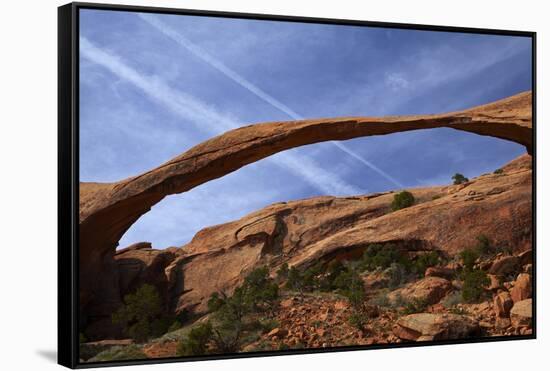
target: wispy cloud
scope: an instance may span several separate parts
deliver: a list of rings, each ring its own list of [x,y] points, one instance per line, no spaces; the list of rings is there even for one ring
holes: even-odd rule
[[[173,88],[157,76],[148,76],[129,66],[113,53],[104,50],[91,43],[86,37],[80,37],[80,53],[87,59],[102,66],[118,77],[132,84],[140,90],[151,99],[165,107],[200,130],[206,131],[213,136],[240,126],[238,120],[228,114],[218,112],[216,107],[209,105],[190,95]],[[344,195],[364,193],[364,190],[348,183],[336,175],[325,170],[312,159],[301,155],[296,152],[287,151],[276,156],[270,157],[269,161],[281,167],[298,176],[317,189],[325,194]]]
[[[265,102],[295,120],[301,120],[305,118],[282,102],[263,90],[210,54],[202,48],[194,43],[179,32],[168,25],[152,14],[138,13],[139,17],[162,33],[221,73]],[[340,142],[330,141],[336,147],[357,160],[361,163],[385,178],[385,179],[401,188],[405,188],[402,184],[389,174]],[[390,83],[399,87],[403,87],[408,82],[401,77],[392,75]]]

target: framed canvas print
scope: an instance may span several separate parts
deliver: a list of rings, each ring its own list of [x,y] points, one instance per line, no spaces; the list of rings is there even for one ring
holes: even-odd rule
[[[528,32],[110,5],[74,3],[59,7],[59,363],[74,368],[398,347],[535,338],[535,32]]]

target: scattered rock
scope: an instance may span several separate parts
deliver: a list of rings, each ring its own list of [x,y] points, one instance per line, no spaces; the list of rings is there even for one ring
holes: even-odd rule
[[[529,250],[524,251],[517,255],[520,261],[520,263],[523,267],[523,265],[532,264],[533,262],[533,258],[532,249],[527,249]]]
[[[497,290],[502,288],[503,287],[501,281],[499,277],[493,274],[489,274],[487,275],[490,280],[490,283],[487,289],[493,291],[497,291]]]
[[[274,329],[270,331],[267,335],[269,337],[282,338],[288,335],[288,330],[280,328],[274,328]]]
[[[510,318],[505,318],[497,317],[495,323],[495,327],[499,330],[503,330],[511,326],[511,322]]]
[[[454,314],[442,314],[418,313],[406,316],[399,319],[393,329],[394,334],[401,339],[415,341],[440,340],[466,338],[478,334],[480,330],[478,323],[474,320],[467,316]]]
[[[455,271],[451,269],[443,267],[428,267],[425,272],[425,276],[428,277],[438,277],[443,278],[448,280],[452,280],[453,279],[455,275]]]
[[[494,310],[497,316],[501,318],[507,318],[514,303],[513,302],[511,297],[509,293],[505,291],[498,293],[494,298],[493,303]]]
[[[510,312],[511,323],[514,327],[527,326],[531,326],[532,318],[532,299],[526,299],[515,303]]]
[[[511,297],[514,303],[530,298],[532,294],[532,287],[531,276],[526,273],[522,273],[518,275],[518,276],[510,292]]]
[[[437,303],[453,288],[452,283],[443,278],[437,277],[425,277],[425,278],[407,285],[404,288],[393,291],[388,296],[389,300],[396,301],[399,296],[406,300],[422,300],[428,305]]]
[[[494,261],[488,271],[488,273],[496,275],[500,275],[504,276],[508,274],[512,273],[517,270],[520,264],[520,259],[516,256],[503,256]]]

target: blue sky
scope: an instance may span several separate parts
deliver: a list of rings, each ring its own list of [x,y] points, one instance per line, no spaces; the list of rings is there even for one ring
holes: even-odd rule
[[[135,175],[159,165],[204,140],[233,128],[259,122],[322,117],[436,113],[457,110],[499,99],[531,88],[531,46],[529,38],[342,26],[89,10],[80,10],[80,181],[111,182]],[[470,177],[492,171],[526,151],[523,146],[497,139],[448,129],[433,129],[305,146],[275,155],[182,194],[167,197],[134,224],[121,240],[120,248],[139,241],[151,241],[156,248],[183,245],[201,228],[236,219],[272,203],[321,195],[346,195],[449,183],[452,174],[460,172]]]

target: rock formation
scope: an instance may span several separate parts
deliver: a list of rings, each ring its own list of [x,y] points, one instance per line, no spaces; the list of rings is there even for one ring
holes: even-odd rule
[[[403,317],[398,320],[394,329],[394,333],[400,338],[405,340],[416,341],[448,340],[455,339],[464,339],[479,334],[480,330],[478,323],[469,317],[464,315],[450,314],[416,313]]]
[[[143,281],[154,257],[163,255],[171,258],[163,261],[164,270],[160,277],[146,281],[157,285],[163,291],[167,290],[171,310],[204,313],[207,300],[214,291],[231,292],[242,280],[246,273],[259,266],[267,265],[273,274],[282,263],[305,267],[321,261],[359,257],[369,243],[392,243],[403,246],[413,254],[433,250],[451,257],[465,248],[473,246],[479,234],[486,234],[495,245],[508,248],[514,253],[511,260],[523,259],[529,261],[531,242],[531,157],[526,154],[503,167],[503,173],[483,175],[466,184],[434,187],[411,190],[417,201],[416,205],[391,213],[390,206],[394,193],[341,198],[323,197],[274,204],[235,221],[203,229],[187,244],[178,249],[152,250],[149,244],[138,244],[117,252],[115,258],[120,267],[119,280],[124,290],[139,274]],[[426,273],[443,272],[446,277],[429,276],[397,290],[402,297],[421,299],[434,305],[452,289],[449,279],[457,273],[454,269],[441,267],[427,269]],[[525,297],[526,281],[522,275],[514,290],[523,292],[518,297]],[[120,264],[129,260],[138,268],[128,270],[128,263]],[[500,261],[509,260],[497,256],[491,267]],[[510,308],[506,308],[503,315],[507,316]]]
[[[510,140],[524,145],[530,154],[532,150],[531,110],[532,93],[526,92],[497,102],[463,111],[437,115],[366,118],[359,117],[266,123],[239,128],[204,142],[153,170],[116,183],[80,183],[80,235],[79,257],[81,321],[95,334],[108,327],[109,316],[120,303],[121,288],[130,287],[129,272],[145,277],[151,264],[155,272],[166,266],[166,281],[176,308],[201,306],[212,289],[229,289],[239,281],[244,271],[264,261],[274,267],[285,259],[295,265],[306,265],[322,258],[358,253],[365,244],[371,242],[406,241],[409,247],[414,244],[418,250],[442,249],[452,254],[465,246],[476,233],[486,233],[488,225],[496,240],[511,244],[518,249],[530,243],[531,205],[531,171],[526,167],[530,160],[524,157],[505,169],[505,174],[483,176],[465,185],[412,190],[420,204],[388,215],[392,193],[344,198],[325,197],[273,205],[236,222],[203,230],[185,248],[185,254],[151,252],[151,263],[122,262],[128,254],[142,255],[139,248],[114,255],[118,241],[136,220],[167,195],[184,192],[210,180],[223,176],[245,165],[290,148],[319,142],[421,129],[446,127]],[[495,215],[500,216],[497,224],[491,217]],[[119,270],[125,276],[119,280]],[[229,262],[240,261],[238,266]]]

